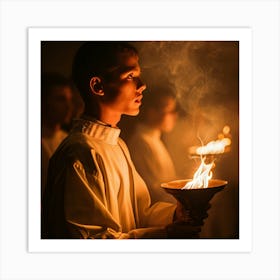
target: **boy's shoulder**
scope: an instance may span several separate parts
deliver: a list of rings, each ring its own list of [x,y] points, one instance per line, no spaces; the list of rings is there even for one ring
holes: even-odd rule
[[[93,148],[89,143],[89,142],[86,135],[82,133],[69,133],[69,135],[65,138],[57,149],[54,155],[57,159],[61,159],[69,161],[78,160],[83,157],[88,155],[91,151]]]
[[[72,168],[73,166],[78,164],[80,166],[85,170],[92,173],[97,171],[94,162],[93,153],[94,147],[89,143],[87,135],[80,133],[70,133],[64,140],[60,145],[53,155],[50,160],[50,165],[52,170],[66,168],[67,166]]]

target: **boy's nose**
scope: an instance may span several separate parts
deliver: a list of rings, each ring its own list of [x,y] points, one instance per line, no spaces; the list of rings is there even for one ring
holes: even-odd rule
[[[146,85],[144,84],[142,85],[140,85],[142,86],[138,88],[137,91],[142,93],[146,88]]]
[[[137,91],[142,93],[146,88],[146,84],[144,84],[140,78],[138,79],[137,80]]]

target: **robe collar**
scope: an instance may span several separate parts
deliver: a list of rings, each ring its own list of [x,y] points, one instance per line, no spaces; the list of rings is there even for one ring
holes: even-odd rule
[[[90,136],[98,140],[103,141],[109,144],[113,145],[117,145],[119,136],[121,131],[119,128],[111,127],[111,126],[100,121],[99,120],[86,118],[82,117],[84,118],[75,119],[74,122],[73,130],[81,132]]]

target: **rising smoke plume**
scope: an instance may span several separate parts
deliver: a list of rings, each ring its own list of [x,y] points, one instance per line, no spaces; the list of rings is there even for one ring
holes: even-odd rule
[[[176,90],[178,100],[186,113],[184,118],[178,124],[177,133],[176,130],[167,139],[167,143],[175,156],[175,159],[183,169],[185,160],[182,156],[182,149],[186,150],[188,146],[200,144],[199,138],[205,142],[216,139],[217,135],[222,129],[224,125],[230,125],[233,138],[233,151],[238,155],[239,105],[239,46],[238,42],[232,41],[175,41],[155,41],[151,42],[136,42],[132,43],[138,48],[143,73],[143,77],[149,89],[149,84],[159,84],[172,83]],[[233,176],[237,176],[236,171]]]

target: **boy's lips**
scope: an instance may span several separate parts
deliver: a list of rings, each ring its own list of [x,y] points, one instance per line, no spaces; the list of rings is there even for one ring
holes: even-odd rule
[[[142,93],[140,96],[136,98],[135,102],[137,103],[141,103],[141,101],[143,97]]]

